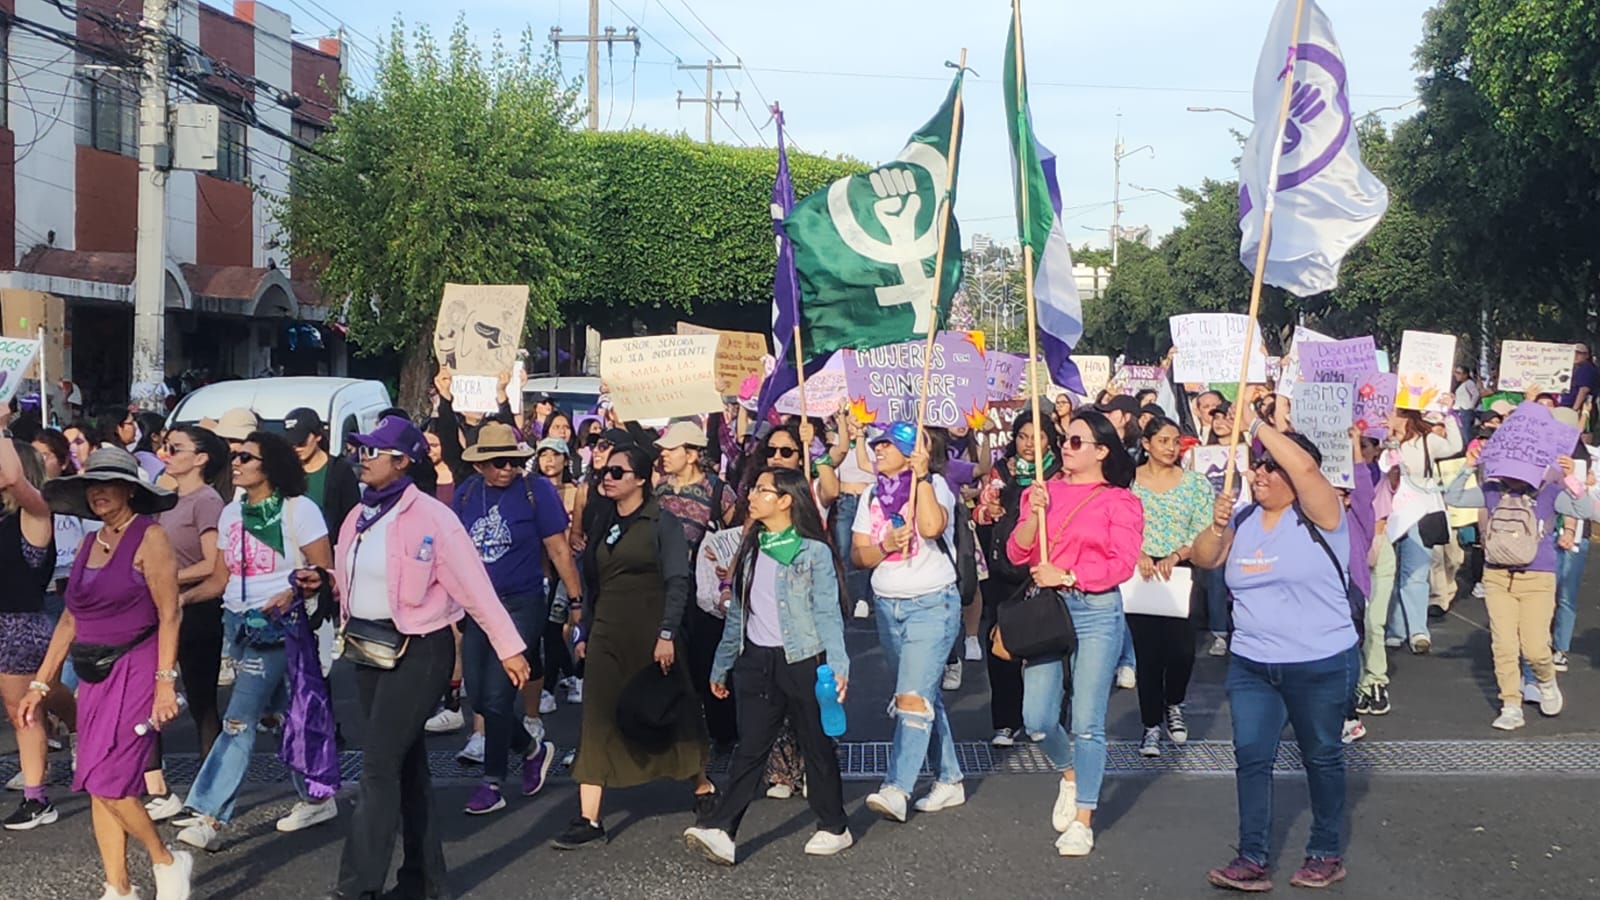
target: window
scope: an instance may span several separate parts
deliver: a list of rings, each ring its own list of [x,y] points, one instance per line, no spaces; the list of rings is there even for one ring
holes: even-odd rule
[[[80,143],[108,152],[129,156],[137,156],[137,95],[122,74],[102,68],[94,68],[81,71],[85,102],[82,107]]]
[[[232,117],[229,110],[223,108],[220,115],[218,138],[218,164],[214,172],[216,177],[235,182],[242,183],[248,180],[250,173],[247,153],[248,145],[248,125]]]
[[[324,124],[300,118],[294,118],[292,125],[292,136],[298,141],[307,145],[314,144],[327,130]]]

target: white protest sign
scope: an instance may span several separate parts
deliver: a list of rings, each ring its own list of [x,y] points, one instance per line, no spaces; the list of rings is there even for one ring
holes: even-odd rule
[[[1174,346],[1174,373],[1177,381],[1185,383],[1236,383],[1244,360],[1246,331],[1251,330],[1248,315],[1217,313],[1197,313],[1171,317],[1169,324]],[[1259,329],[1254,329],[1255,347],[1251,350],[1247,382],[1265,383],[1267,351],[1261,341]]]
[[[1403,334],[1398,370],[1396,406],[1400,409],[1447,412],[1453,407],[1454,397],[1451,383],[1457,342],[1454,336],[1407,330]]]
[[[1500,373],[1497,386],[1500,391],[1523,392],[1528,386],[1538,386],[1542,393],[1564,394],[1570,384],[1575,360],[1573,345],[1541,342],[1504,341],[1501,348]]]
[[[720,335],[662,335],[658,336],[606,340],[601,343],[601,379],[606,383],[612,405],[623,420],[661,419],[720,411],[724,406],[717,388],[716,358]]]
[[[8,403],[21,385],[25,374],[39,352],[40,342],[36,339],[8,338],[0,338],[0,403]]]
[[[836,414],[845,402],[848,394],[845,370],[841,354],[836,352],[828,360],[822,369],[806,378],[805,389],[806,410],[803,415],[827,419]],[[801,415],[799,386],[783,394],[774,404],[775,411],[785,415]]]
[[[1085,396],[1095,399],[1109,382],[1111,377],[1111,359],[1107,356],[1084,356],[1072,358],[1079,371]]]
[[[451,380],[452,406],[456,412],[477,413],[493,413],[499,410],[497,396],[498,376],[476,375],[454,375]]]
[[[1302,326],[1296,326],[1288,353],[1283,360],[1277,386],[1277,393],[1293,396],[1294,387],[1300,377],[1300,351],[1303,344],[1311,343],[1332,342],[1333,338]]]
[[[1310,439],[1322,454],[1321,472],[1336,488],[1353,488],[1353,448],[1349,430],[1352,424],[1356,387],[1345,383],[1301,382],[1296,385],[1291,408],[1291,417],[1296,431]]]
[[[449,367],[461,374],[494,376],[503,371],[511,371],[521,344],[529,296],[528,285],[468,285],[447,283],[444,287],[433,340],[436,357],[441,365]]]
[[[1132,578],[1121,586],[1120,591],[1125,613],[1157,616],[1167,618],[1188,618],[1190,613],[1190,603],[1192,588],[1192,569],[1179,566],[1173,569],[1169,579],[1163,580],[1159,576],[1146,580],[1136,572]]]

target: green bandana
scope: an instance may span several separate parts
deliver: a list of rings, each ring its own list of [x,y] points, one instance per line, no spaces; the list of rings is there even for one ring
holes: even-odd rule
[[[1031,461],[1020,456],[1016,459],[1015,468],[1015,479],[1018,486],[1026,487],[1032,484],[1035,479],[1035,464]],[[1049,471],[1055,464],[1055,457],[1053,453],[1047,451],[1044,457],[1044,470]]]
[[[281,494],[275,491],[261,503],[251,503],[241,499],[241,519],[244,529],[259,540],[269,546],[280,555],[284,555],[284,541],[282,531],[282,516],[284,501]]]
[[[762,531],[758,534],[760,550],[781,564],[787,566],[793,563],[803,547],[803,541],[792,525],[781,532]]]

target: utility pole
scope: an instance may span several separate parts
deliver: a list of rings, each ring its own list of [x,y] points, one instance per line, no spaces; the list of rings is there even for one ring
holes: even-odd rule
[[[576,42],[587,44],[587,64],[586,85],[588,97],[588,126],[591,131],[599,131],[599,78],[600,44],[605,43],[609,54],[614,43],[620,41],[633,44],[637,54],[642,46],[636,28],[630,27],[620,33],[613,27],[607,26],[602,33],[599,25],[600,13],[600,0],[589,0],[588,33],[583,35],[564,35],[559,25],[551,28],[550,40],[559,47],[561,43]]]
[[[724,104],[731,104],[737,109],[741,104],[739,93],[731,100],[725,100],[719,90],[713,99],[714,81],[714,73],[719,70],[735,70],[743,68],[741,64],[720,64],[713,60],[709,60],[702,66],[677,65],[679,71],[698,71],[703,69],[705,73],[705,98],[684,98],[681,89],[678,93],[678,105],[701,103],[705,104],[705,140],[709,145],[712,141],[712,120],[714,110]]]
[[[1113,219],[1110,230],[1113,269],[1118,265],[1120,237],[1120,217],[1122,210],[1120,203],[1120,164],[1123,159],[1146,150],[1154,157],[1154,148],[1147,144],[1130,151],[1125,151],[1120,129],[1121,113],[1118,113],[1117,137],[1114,147],[1114,184]]]
[[[139,172],[137,208],[132,400],[144,409],[163,410],[165,397],[164,364],[166,189],[171,152],[168,140],[168,75],[167,22],[170,11],[170,0],[143,0],[143,67],[140,82],[139,141]]]

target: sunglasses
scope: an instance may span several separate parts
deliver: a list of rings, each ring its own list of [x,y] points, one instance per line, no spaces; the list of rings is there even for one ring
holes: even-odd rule
[[[610,466],[599,470],[602,477],[617,481],[634,474],[631,470],[618,466]]]
[[[601,451],[613,449],[615,446],[608,441],[603,439],[598,439],[594,441],[594,448]]]
[[[1075,435],[1065,438],[1064,445],[1069,449],[1073,451],[1079,451],[1085,446],[1100,446],[1099,442],[1084,439],[1080,436]]]
[[[169,455],[176,455],[188,452],[194,452],[197,448],[174,445],[170,443],[166,443],[163,447],[163,451]]]
[[[381,456],[389,456],[397,458],[402,458],[406,455],[402,451],[368,446],[362,446],[358,447],[357,452],[359,458],[363,460],[374,460]]]
[[[484,464],[494,469],[502,470],[519,467],[523,462],[518,459],[506,457],[502,457],[484,461]]]
[[[1250,464],[1250,469],[1265,469],[1268,473],[1281,472],[1281,468],[1271,456],[1263,455],[1251,459]]]
[[[790,447],[776,447],[770,446],[764,449],[764,455],[768,458],[778,457],[784,459],[791,459],[798,456],[799,452],[796,448]]]
[[[257,462],[261,461],[261,457],[246,451],[237,451],[232,454],[233,461],[238,464],[243,465],[253,462]]]

